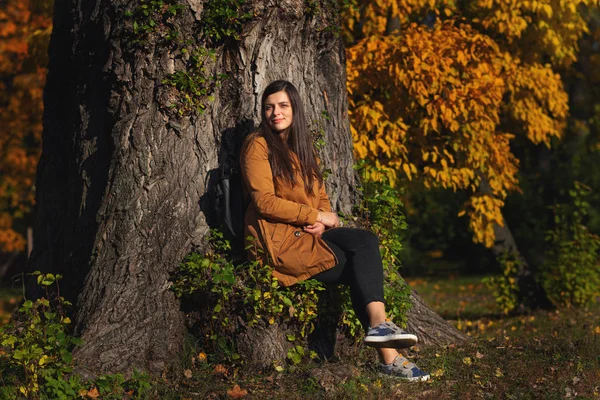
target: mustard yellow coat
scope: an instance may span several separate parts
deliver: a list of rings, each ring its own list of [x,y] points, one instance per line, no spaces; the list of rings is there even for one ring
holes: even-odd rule
[[[313,186],[313,193],[306,192],[301,172],[296,172],[294,188],[282,182],[275,188],[272,172],[268,158],[268,146],[264,138],[253,132],[246,140],[240,158],[241,169],[245,190],[251,201],[245,215],[245,237],[251,236],[252,240],[246,239],[246,245],[250,247],[248,251],[249,258],[269,263],[274,269],[273,275],[286,287],[333,267],[337,262],[335,255],[320,237],[316,237],[303,231],[302,227],[316,223],[318,211],[331,211],[330,203],[323,184],[320,188],[317,181]]]

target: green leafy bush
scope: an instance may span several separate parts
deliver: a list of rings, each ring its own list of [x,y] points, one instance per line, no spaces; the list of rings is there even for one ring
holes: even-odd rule
[[[400,326],[406,326],[408,311],[412,305],[409,299],[411,290],[398,273],[401,266],[400,255],[403,249],[402,241],[406,235],[408,227],[404,213],[404,205],[401,199],[401,191],[390,183],[386,174],[382,173],[377,181],[363,177],[363,184],[362,188],[363,200],[358,210],[358,214],[364,218],[366,227],[375,233],[379,239],[384,272],[384,294],[386,302],[386,310],[387,316]],[[359,162],[355,168],[364,176],[366,162]],[[356,322],[349,327],[356,331]],[[346,309],[348,315],[354,314],[350,309]]]
[[[259,324],[266,326],[276,323],[292,326],[299,335],[287,337],[292,343],[306,337],[314,328],[314,320],[317,314],[318,292],[326,289],[323,284],[314,280],[304,281],[290,287],[282,287],[278,280],[272,276],[272,267],[255,262],[236,263],[229,256],[231,246],[220,231],[213,230],[210,237],[211,249],[203,254],[192,253],[182,262],[174,279],[173,289],[177,296],[191,296],[198,293],[208,296],[201,306],[206,307],[199,312],[202,320],[199,325],[202,335],[209,339],[206,344],[212,347],[212,351],[232,360],[239,359],[234,347],[234,339],[241,329]],[[303,352],[293,351],[288,355],[292,362],[299,362]]]
[[[9,323],[0,328],[0,368],[2,384],[0,391],[0,398],[55,399],[72,399],[84,397],[91,390],[96,391],[105,399],[142,398],[151,388],[149,376],[135,371],[130,379],[126,379],[122,374],[104,375],[93,381],[83,379],[73,371],[75,366],[71,352],[73,347],[82,343],[80,339],[72,336],[68,330],[71,322],[66,313],[66,308],[72,305],[59,294],[58,282],[61,278],[60,274],[43,274],[38,271],[31,274],[37,277],[37,283],[45,289],[47,295],[34,301],[25,299]],[[51,286],[55,286],[55,291],[50,291]]]
[[[585,305],[595,300],[600,294],[600,260],[598,251],[600,247],[600,237],[590,232],[583,222],[590,206],[586,199],[591,190],[582,184],[575,181],[575,188],[568,192],[572,199],[572,204],[560,204],[553,207],[555,227],[547,233],[546,237],[548,245],[547,260],[543,267],[542,278],[542,284],[551,301],[556,305],[574,306]]]
[[[38,284],[47,289],[47,297],[34,300],[25,300],[8,324],[0,328],[0,344],[5,351],[0,356],[0,364],[5,385],[12,386],[18,389],[19,393],[24,396],[34,398],[45,392],[58,398],[68,398],[76,395],[76,390],[82,386],[76,377],[67,381],[60,378],[71,373],[73,368],[71,350],[73,346],[80,343],[78,339],[68,335],[68,326],[71,322],[69,318],[65,316],[64,309],[71,304],[58,295],[50,295],[48,288],[61,278],[61,275],[35,273]]]

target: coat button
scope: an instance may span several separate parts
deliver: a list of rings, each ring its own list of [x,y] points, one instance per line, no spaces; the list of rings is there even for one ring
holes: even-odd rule
[[[301,236],[301,232],[300,231],[296,231],[295,233],[294,231],[294,234],[296,237],[300,237]]]

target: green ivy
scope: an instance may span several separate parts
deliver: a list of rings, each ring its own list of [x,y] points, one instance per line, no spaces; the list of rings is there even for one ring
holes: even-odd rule
[[[200,328],[202,336],[211,339],[207,342],[212,346],[212,351],[231,360],[239,359],[234,347],[234,339],[242,328],[238,322],[238,318],[242,319],[244,326],[251,327],[258,324],[266,326],[276,323],[294,327],[298,335],[288,337],[289,341],[295,343],[307,336],[314,328],[318,302],[318,293],[325,288],[323,284],[314,280],[306,280],[290,287],[283,287],[272,275],[272,267],[255,262],[236,263],[229,256],[232,247],[219,230],[212,230],[210,239],[211,250],[204,253],[190,253],[181,264],[175,276],[172,289],[178,297],[191,296],[197,293],[208,294],[209,298],[201,312],[203,319]],[[293,363],[306,354],[295,349],[287,355]]]
[[[209,37],[217,41],[221,41],[229,39],[240,40],[240,34],[244,23],[250,20],[254,17],[253,13],[244,9],[246,2],[245,0],[209,0],[204,6],[204,10],[202,18],[204,33]]]
[[[313,139],[313,143],[315,147],[318,151],[322,150],[326,146],[325,137],[325,129],[324,125],[331,122],[331,116],[327,110],[323,110],[319,119],[312,120],[312,124],[311,131]]]
[[[128,18],[132,21],[132,26],[134,37],[133,43],[143,43],[149,34],[160,32],[164,33],[165,40],[174,40],[179,34],[175,24],[173,23],[174,19],[183,8],[182,4],[176,4],[174,0],[141,0],[137,8],[132,11],[125,11],[124,16]]]
[[[308,16],[312,17],[316,16],[319,12],[320,11],[320,7],[319,0],[305,0],[305,7],[304,11]]]
[[[175,103],[171,104],[171,108],[176,108],[179,115],[189,114],[195,112],[202,114],[206,106],[206,102],[215,100],[212,95],[214,88],[219,86],[221,82],[226,76],[225,74],[219,74],[212,76],[208,75],[205,66],[206,62],[210,59],[214,61],[216,57],[214,49],[199,48],[192,51],[185,49],[181,50],[183,54],[189,54],[188,62],[185,69],[168,75],[161,83],[171,86],[177,90],[177,98]]]

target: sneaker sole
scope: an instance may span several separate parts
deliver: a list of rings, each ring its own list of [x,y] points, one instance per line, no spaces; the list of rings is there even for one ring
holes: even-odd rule
[[[399,349],[408,348],[414,346],[418,341],[417,337],[412,334],[397,334],[395,335],[389,335],[382,337],[366,337],[364,340],[365,345],[372,347],[379,348],[392,348]]]
[[[430,374],[425,375],[417,377],[404,377],[381,372],[378,374],[389,378],[410,382],[424,382],[429,380],[430,378]]]

